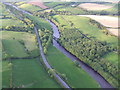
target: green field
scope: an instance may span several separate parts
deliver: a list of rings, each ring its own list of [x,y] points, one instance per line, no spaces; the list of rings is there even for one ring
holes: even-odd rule
[[[18,20],[16,19],[0,19],[0,22],[2,22],[2,26],[0,26],[0,28],[8,26],[15,26],[19,27],[26,26]]]
[[[23,45],[22,44],[21,45],[19,41],[15,40],[2,40],[5,51],[9,56],[10,54],[10,57],[27,57],[28,55],[25,50]]]
[[[50,7],[48,8],[52,8],[56,6],[57,5],[62,5],[66,3],[64,2],[44,2],[44,5]]]
[[[68,83],[71,87],[78,88],[97,88],[99,87],[95,80],[92,79],[85,71],[80,68],[76,67],[74,63],[68,58],[65,56],[59,51],[54,47],[51,45],[48,50],[48,52],[47,57],[46,55],[48,61],[52,67],[60,73],[63,74],[65,74],[67,78]]]
[[[107,60],[111,61],[112,63],[117,65],[118,63],[118,53],[112,52],[109,53],[103,56],[104,59]]]
[[[2,87],[5,88],[10,87],[10,83],[12,70],[12,65],[11,67],[12,64],[8,61],[2,61]]]
[[[86,12],[82,9],[81,8],[68,6],[69,7],[66,7],[58,9],[58,11],[67,11],[72,13],[73,14],[87,14],[87,12]]]
[[[72,15],[74,16],[62,15],[56,15],[52,18],[56,18],[55,19],[60,25],[64,25],[64,28],[70,28],[71,26],[70,27],[70,22],[72,22],[73,23],[75,28],[79,29],[83,34],[88,34],[88,36],[90,36],[100,41],[105,41],[112,46],[116,47],[118,45],[118,41],[117,37],[112,36],[108,35],[105,35],[102,31],[102,30],[98,28],[98,27],[91,24],[90,23],[89,18],[78,16],[76,16]]]
[[[60,88],[60,87],[53,79],[49,77],[46,71],[44,70],[42,65],[40,64],[39,59],[39,58],[37,59],[26,59],[12,60],[12,63],[10,63],[7,61],[3,61],[3,73],[2,71],[3,77],[3,86],[4,88],[8,88],[10,85],[10,78],[12,81],[11,83],[12,87],[16,87],[31,88],[47,88],[45,87],[50,88]],[[12,74],[12,78],[11,76]]]
[[[41,10],[41,8],[37,6],[28,4],[23,4],[19,6],[18,7],[22,9],[33,13],[34,12],[38,12],[36,11]]]
[[[26,15],[30,20],[34,20],[33,21],[39,30],[40,29],[44,29],[42,28],[46,29],[45,28],[48,30],[52,30],[51,25],[44,19],[34,16]]]
[[[38,48],[36,44],[35,35],[33,34],[28,33],[24,32],[20,32],[6,31],[2,31],[2,41],[4,52],[5,53],[9,56],[7,57],[24,57],[33,56],[37,56],[39,55],[38,50]],[[4,54],[3,57],[4,58],[5,58]]]
[[[13,87],[19,87],[24,85],[24,88],[29,88],[27,87],[32,88],[47,88],[45,87],[50,88],[58,88],[60,87],[53,79],[48,76],[47,72],[43,69],[44,67],[40,64],[39,59],[39,58],[37,59],[32,59],[34,60],[27,59],[29,60],[25,59],[27,60],[13,60],[12,62],[13,66],[12,70],[13,80]]]

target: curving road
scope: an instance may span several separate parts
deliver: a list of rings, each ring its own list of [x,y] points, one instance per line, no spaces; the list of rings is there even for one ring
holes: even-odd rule
[[[57,41],[53,39],[53,46],[54,46],[66,56],[72,60],[72,61],[76,60],[79,61],[79,62],[81,66],[92,78],[98,82],[102,89],[103,88],[113,88],[100,74],[95,71],[89,66],[87,65],[79,59],[77,58],[73,55],[67,51],[61,46],[60,45]],[[52,68],[47,61],[43,52],[43,51],[40,39],[37,28],[35,26],[34,28],[36,35],[40,50],[40,53],[42,57],[43,61],[45,64],[47,68],[52,69]],[[60,38],[60,37],[59,31],[56,25],[50,21],[51,20],[46,19],[51,25],[53,29],[54,33],[53,32],[53,37],[57,38],[56,39]],[[71,88],[59,77],[56,73],[54,74],[55,76],[61,83],[65,88]],[[24,13],[31,15],[32,15],[32,14],[26,11],[22,10],[11,4],[7,3],[4,4],[12,6],[18,10],[23,12]]]
[[[52,68],[47,61],[43,52],[43,50],[40,39],[37,28],[35,26],[34,28],[36,35],[38,43],[38,44],[40,51],[41,56],[45,65],[46,65],[47,69],[52,69]],[[55,73],[54,74],[54,75],[57,80],[60,84],[63,84],[61,85],[65,87],[63,88],[69,88],[67,89],[71,90],[70,87],[66,84],[67,83],[63,81],[60,77],[60,76]],[[19,11],[20,11],[27,14],[32,15],[32,14],[24,10],[20,9],[14,5],[11,5],[13,4],[2,2],[5,4],[13,7]]]

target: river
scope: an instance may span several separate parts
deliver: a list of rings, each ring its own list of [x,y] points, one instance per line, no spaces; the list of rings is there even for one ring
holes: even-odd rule
[[[95,81],[96,79],[96,81],[101,87],[102,88],[113,88],[100,74],[95,71],[89,66],[76,57],[70,53],[68,53],[70,52],[66,50],[61,46],[60,45],[57,41],[53,39],[53,46],[55,47],[60,51],[66,56],[72,60],[72,61],[77,60],[79,63],[82,69],[88,73]],[[52,22],[50,20],[46,19],[46,21],[48,21],[51,25],[53,29],[53,38],[54,36],[57,40],[58,39],[60,38],[60,34],[58,29],[56,25]],[[24,13],[31,15],[32,15],[32,14],[28,12],[18,8],[19,7],[17,7],[13,5],[8,3],[4,3],[4,4],[12,6],[18,10],[23,12]],[[65,87],[69,88],[69,86],[67,86],[67,85],[56,73],[56,76],[60,82],[62,82]],[[38,34],[36,27],[34,28],[38,39],[38,42],[39,44],[40,40],[37,34]],[[41,54],[42,50],[41,44],[40,47],[40,52]],[[51,68],[51,66],[49,66],[48,62],[47,64],[48,68]],[[43,55],[42,59],[44,57],[45,59],[43,52],[42,55],[43,53],[42,57]]]
[[[86,71],[95,81],[96,79],[96,83],[97,81],[98,83],[101,87],[102,88],[113,88],[100,74],[95,71],[89,66],[87,65],[79,59],[72,54],[70,53],[66,50],[54,39],[53,40],[53,46],[55,47],[66,56],[72,60],[72,61],[77,60],[79,63],[82,69]],[[60,38],[60,34],[58,29],[56,25],[54,23],[47,19],[47,21],[51,24],[53,31],[53,38],[54,36],[57,40],[58,39]]]

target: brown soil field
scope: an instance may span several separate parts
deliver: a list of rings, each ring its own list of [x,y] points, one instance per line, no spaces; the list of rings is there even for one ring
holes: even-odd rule
[[[85,4],[80,4],[79,7],[80,7],[87,10],[103,10],[108,9],[114,7],[112,6],[108,6],[99,4],[87,3],[83,3]]]
[[[118,29],[107,28],[108,31],[112,34],[116,36],[120,36],[120,32],[119,34],[120,30]]]
[[[39,7],[44,9],[49,8],[43,4],[42,0],[34,0],[27,3],[29,4],[39,6]]]

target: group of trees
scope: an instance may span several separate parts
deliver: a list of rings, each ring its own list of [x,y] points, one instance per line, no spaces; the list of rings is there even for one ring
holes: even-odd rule
[[[72,10],[70,11],[66,9],[64,10],[51,10],[50,12],[42,11],[44,12],[39,11],[34,13],[34,15],[42,17],[50,16],[57,15],[120,15],[119,10],[118,12],[114,12],[105,10],[99,11],[89,11],[85,9],[78,7],[72,7]],[[75,11],[77,8],[77,11],[76,12],[73,12],[73,9]],[[81,13],[81,11],[82,11],[82,12]]]
[[[111,82],[112,84],[114,84],[114,85],[118,85],[116,84],[118,79],[118,67],[116,65],[113,65],[111,62],[107,61],[107,60],[101,59],[101,57],[108,53],[113,51],[117,51],[117,49],[116,48],[114,48],[107,45],[107,43],[106,42],[100,42],[100,41],[97,41],[93,39],[89,39],[82,35],[80,31],[74,29],[69,29],[70,30],[66,29],[61,32],[61,38],[60,38],[59,42],[65,49],[68,50],[68,51],[86,63],[90,66],[94,68],[94,70],[95,70],[101,74],[102,75],[108,80],[109,79],[109,82]],[[108,75],[104,74],[107,73]],[[109,78],[108,78],[108,75],[109,75]],[[110,80],[109,78],[111,78]],[[104,72],[106,72],[104,73]],[[111,81],[112,81],[112,82]]]
[[[117,46],[116,48],[114,47],[108,46],[110,45],[106,43],[108,42],[104,42],[98,41],[91,37],[90,38],[80,32],[81,31],[77,29],[72,27],[73,26],[75,25],[73,23],[72,26],[68,28],[65,28],[54,19],[51,17],[48,18],[52,20],[52,22],[53,22],[57,25],[61,34],[61,38],[58,41],[61,45],[62,46],[68,51],[84,62],[90,66],[96,71],[101,74],[104,78],[114,86],[117,86],[118,84],[118,66],[107,60],[102,59],[102,57],[106,54],[110,52],[116,52],[117,50]],[[76,66],[80,66],[79,65],[76,61],[75,64]],[[96,22],[92,21],[90,21],[94,24]],[[101,26],[100,26],[100,28],[105,28]],[[70,24],[71,26],[71,23]]]
[[[51,42],[52,38],[52,32],[51,31],[46,29],[47,28],[43,28],[38,30],[39,32],[40,38],[42,43],[43,51],[44,49],[44,54],[47,54],[47,50]]]
[[[14,14],[14,17],[11,16],[11,19],[14,19],[19,21],[19,22],[24,24],[24,26],[20,26],[14,25],[2,27],[2,30],[6,30],[15,31],[20,31],[31,32],[31,34],[34,28],[34,26],[33,22],[22,13],[16,9],[10,6],[6,5],[6,8],[10,11],[8,12]]]

